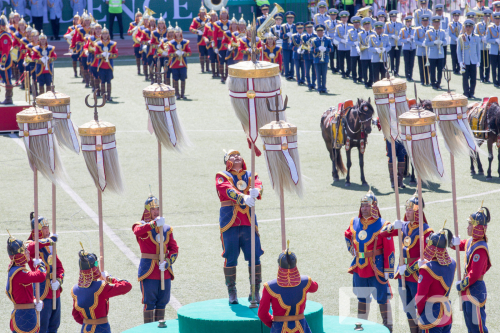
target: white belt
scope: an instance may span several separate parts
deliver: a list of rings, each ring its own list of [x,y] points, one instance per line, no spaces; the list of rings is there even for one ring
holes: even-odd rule
[[[117,148],[116,147],[116,142],[114,141],[104,144],[102,142],[102,136],[99,135],[95,137],[96,142],[94,145],[90,145],[82,144],[82,151],[86,151],[90,152],[95,151],[96,155],[96,162],[98,170],[98,177],[99,185],[102,191],[104,191],[106,184],[106,177],[104,163],[104,158],[103,151]]]
[[[296,164],[290,154],[289,149],[297,149],[298,145],[296,141],[294,142],[288,142],[286,137],[281,137],[281,144],[268,144],[264,143],[264,147],[265,151],[281,151],[286,159],[287,165],[289,169],[291,177],[295,184],[297,184],[299,180],[299,176],[297,170]]]
[[[398,121],[396,111],[396,103],[406,103],[406,95],[398,96],[400,97],[395,97],[395,94],[392,93],[388,95],[388,98],[383,98],[375,99],[376,105],[385,105],[389,104],[390,108],[389,116],[390,120],[390,134],[393,139],[397,141],[399,134],[398,125]]]
[[[456,120],[469,146],[472,150],[477,151],[478,149],[477,145],[471,132],[467,127],[467,123],[468,119],[467,114],[462,112],[462,107],[455,107],[457,113],[453,114],[445,114],[439,115],[439,109],[436,109],[436,113],[438,114],[438,121],[452,121]]]
[[[19,131],[19,136],[24,138],[24,142],[27,150],[30,150],[30,137],[35,136],[48,135],[49,154],[50,164],[50,168],[53,174],[55,169],[54,147],[52,122],[48,120],[47,124],[47,128],[38,129],[30,130],[28,122],[23,124],[23,131]]]
[[[71,106],[67,105],[66,112],[67,113],[61,113],[53,112],[53,118],[56,119],[67,119],[68,127],[75,152],[79,153],[80,149],[79,144],[74,126],[70,117],[71,116],[70,107]],[[51,109],[47,106],[42,107],[47,110]]]
[[[411,126],[405,126],[406,135],[405,138],[410,156],[412,161],[414,160],[413,156],[412,145],[413,141],[425,140],[430,138],[432,143],[436,166],[441,178],[444,174],[444,168],[438,144],[436,131],[435,124],[430,124],[431,131],[418,134],[411,134]]]
[[[156,105],[146,104],[149,111],[160,112],[164,113],[167,125],[169,137],[172,144],[175,148],[177,141],[177,139],[173,122],[171,115],[171,111],[176,111],[176,105],[175,103],[171,105],[168,98],[163,98],[164,104],[162,105]],[[149,117],[149,122],[148,126],[151,134],[153,133],[152,126],[149,127],[151,121]]]

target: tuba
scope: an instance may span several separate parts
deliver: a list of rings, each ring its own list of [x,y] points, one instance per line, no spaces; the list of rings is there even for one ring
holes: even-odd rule
[[[368,17],[369,17],[369,10],[371,10],[367,7],[365,7],[360,9],[359,9],[356,14],[356,16],[359,16],[363,18]]]
[[[204,0],[204,2],[205,6],[211,10],[217,11],[221,9],[227,5],[228,0]]]
[[[284,11],[282,7],[276,3],[274,3],[275,6],[273,10],[268,16],[265,21],[261,24],[257,30],[257,37],[262,38],[265,33],[275,24],[274,16],[278,13],[284,13]]]

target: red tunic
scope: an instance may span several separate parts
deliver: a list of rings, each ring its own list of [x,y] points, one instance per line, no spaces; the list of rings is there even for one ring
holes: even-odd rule
[[[115,59],[118,55],[117,43],[113,41],[111,41],[103,42],[102,40],[95,43],[94,42],[95,48],[95,57],[98,61],[98,71],[100,68],[105,69],[113,69],[113,64],[112,59]],[[104,58],[99,56],[100,55],[105,52],[104,51],[104,47],[108,47],[108,51],[106,52],[110,53],[109,57],[108,58],[109,62],[107,62]]]
[[[469,260],[467,263],[467,256],[464,257],[465,271],[468,273],[464,276],[462,276],[462,282],[468,278],[468,285],[461,292],[461,296],[466,296],[464,299],[471,295],[469,287],[471,286],[488,271],[491,266],[488,249],[482,246],[477,246],[469,255]],[[467,239],[461,241],[459,247],[461,251],[470,251],[470,248],[478,242],[483,240],[477,240],[473,239],[467,245],[468,241]],[[451,248],[455,248],[454,246]]]
[[[176,39],[170,42],[169,41],[169,46],[168,53],[170,57],[169,68],[175,69],[178,68],[182,68],[187,67],[187,64],[185,58],[191,55],[191,50],[189,46],[189,41],[185,39],[179,40]],[[184,51],[184,54],[180,57],[176,57],[176,51],[178,50]]]
[[[53,294],[51,286],[51,277],[47,274],[46,278],[47,278],[44,282],[45,286],[43,295],[40,295],[40,299],[42,300],[46,298],[51,299],[53,298]],[[56,279],[59,279],[61,284],[64,277],[64,273],[65,271],[61,262],[58,256],[56,256]],[[46,249],[47,253],[50,253],[50,242],[46,239],[41,239],[39,242],[39,250]],[[48,264],[46,256],[40,253],[40,259],[42,259],[45,265],[47,271],[52,275],[52,265]],[[35,251],[35,241],[29,243],[27,249],[30,253],[34,255]],[[36,272],[36,270],[31,259],[28,264],[32,272]],[[59,298],[62,288],[60,287],[56,292],[56,298]]]
[[[219,42],[217,41],[221,41],[221,45],[219,49],[219,51],[227,50],[227,44],[222,43],[222,41],[224,37],[224,32],[229,30],[228,29],[228,20],[223,21],[219,20],[220,21],[215,22],[213,30],[213,40]]]
[[[195,17],[193,20],[193,21],[189,28],[189,31],[194,34],[198,36],[198,31],[200,31],[204,32],[204,24],[200,23],[202,22],[206,23],[207,19],[207,17],[203,20],[202,21],[200,17]],[[201,46],[205,46],[206,45],[205,40],[204,38],[200,38],[200,40],[197,44]]]
[[[266,44],[265,46],[264,44],[264,50],[262,56],[263,56],[263,60],[266,61],[273,63],[278,64],[281,72],[282,66],[282,48],[278,46],[275,46],[271,48]],[[270,58],[270,54],[274,54],[274,58]]]
[[[12,65],[12,61],[10,55],[10,51],[12,47],[13,43],[10,33],[4,31],[0,33],[1,55],[0,64],[5,67],[5,70],[9,69]]]
[[[206,23],[204,28],[204,32],[202,36],[205,42],[206,48],[208,49],[212,48],[213,35],[214,27],[215,22],[210,22]]]
[[[129,28],[127,32],[128,35],[132,36],[133,30],[136,26],[137,28],[137,24],[134,20],[134,22],[131,22]],[[139,47],[140,45],[139,43],[135,43],[134,42],[133,47]],[[136,36],[139,34],[138,32]]]
[[[79,26],[81,27],[77,28],[74,34],[72,39],[70,48],[74,49],[76,53],[81,52],[86,42],[86,37],[90,35],[90,27],[86,28],[83,27],[83,26]],[[86,57],[86,55],[82,53],[80,57]]]

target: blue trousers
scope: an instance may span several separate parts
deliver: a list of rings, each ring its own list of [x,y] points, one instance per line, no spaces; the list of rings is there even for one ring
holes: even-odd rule
[[[357,273],[353,273],[353,291],[357,298],[359,302],[364,303],[371,303],[372,295],[374,299],[376,299],[378,304],[386,304],[387,302],[389,290],[387,284],[382,284],[378,282],[375,276],[368,278],[361,278]]]
[[[199,45],[198,47],[200,56],[208,56],[208,51],[205,45]]]
[[[90,73],[91,73],[93,77],[97,79],[98,77],[97,67],[93,67],[91,66],[89,67]]]
[[[136,58],[140,59],[141,57],[140,51],[141,47],[142,46],[136,46],[138,47],[134,47],[134,54]]]
[[[98,71],[99,78],[101,81],[101,83],[111,83],[111,81],[114,77],[113,74],[113,70],[100,68]]]
[[[179,81],[177,80],[185,81],[187,77],[187,67],[184,67],[180,68],[172,68],[171,70],[172,76],[174,81]]]
[[[405,162],[405,157],[407,153],[404,146],[401,142],[396,141],[396,153],[397,161],[400,162]],[[389,158],[389,163],[392,163],[392,145],[391,141],[387,140],[386,141],[386,145],[387,155]]]
[[[52,75],[49,73],[43,73],[45,74],[40,74],[37,78],[37,83],[42,84],[40,85],[45,85],[50,86],[52,83]]]
[[[40,313],[40,329],[39,333],[56,333],[60,325],[61,309],[60,298],[56,298],[56,310],[52,310],[53,300],[51,299],[44,299],[43,301],[44,305],[42,310]]]
[[[212,63],[216,63],[218,59],[217,58],[217,53],[216,55],[213,48],[211,48],[207,50],[209,51],[208,52],[211,64]],[[215,72],[215,69],[214,70]]]
[[[451,328],[452,326],[451,324],[446,326],[440,327],[435,327],[430,329],[424,330],[423,329],[422,333],[447,333],[451,332]]]
[[[82,328],[81,333],[92,333],[90,332],[97,333],[111,333],[111,331],[109,323],[105,323],[107,324],[93,325],[82,325]]]
[[[485,323],[486,321],[486,317],[485,306],[481,307],[478,307],[469,301],[464,301],[462,307],[465,320],[467,328],[469,333],[489,333]]]
[[[236,226],[230,228],[221,234],[221,239],[223,250],[222,256],[226,259],[225,263],[225,267],[232,267],[237,266],[240,251],[243,251],[245,260],[251,265],[251,226]],[[264,253],[261,247],[259,235],[256,232],[255,239],[255,265],[260,265],[260,256]]]
[[[326,78],[328,66],[328,62],[324,62],[322,63],[316,63],[314,64],[317,78],[317,85],[318,89],[316,89],[320,92],[327,92],[326,85]]]
[[[144,305],[144,311],[148,310],[161,309],[165,309],[166,305],[168,304],[170,299],[171,282],[170,278],[165,280],[165,286],[164,290],[161,290],[161,280],[149,279],[147,278],[141,281],[141,290],[143,297],[142,302]]]
[[[283,50],[283,63],[285,71],[285,77],[288,78],[293,78],[294,74],[294,63],[292,58],[293,54],[293,50]]]
[[[0,75],[2,80],[4,81],[6,85],[10,85],[12,84],[11,79],[12,74],[12,70],[10,67],[8,70],[4,71],[0,71]]]
[[[295,68],[296,74],[296,78],[298,83],[301,84],[305,83],[305,64],[303,59],[294,59]]]
[[[306,58],[305,63],[305,73],[307,84],[310,89],[314,89],[316,84],[316,73],[315,69],[313,65],[313,60],[307,60]],[[312,73],[312,74],[310,73],[311,71]]]
[[[405,281],[405,291],[402,290],[402,282],[400,278],[398,281],[399,290],[399,294],[403,305],[403,308],[406,313],[408,319],[417,319],[416,312],[416,308],[415,297],[417,293],[418,283],[414,282]]]
[[[219,64],[221,64],[221,65],[228,62],[229,61],[225,59],[227,55],[227,50],[219,50],[219,55],[218,60],[219,58]]]

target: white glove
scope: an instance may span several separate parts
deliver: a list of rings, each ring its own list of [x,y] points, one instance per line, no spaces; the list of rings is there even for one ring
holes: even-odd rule
[[[199,36],[202,36],[203,35],[203,31],[198,30],[198,32],[197,32]]]
[[[147,45],[143,45],[142,50],[144,51],[142,52],[147,52],[148,45],[147,47]],[[105,51],[103,54],[104,56]]]
[[[394,229],[402,229],[403,223],[401,220],[396,220],[394,223]]]
[[[382,48],[376,48],[376,52],[380,54],[384,51],[383,50]]]
[[[356,51],[358,52],[359,55],[361,52],[361,51],[359,47],[356,47]]]
[[[405,265],[401,265],[403,266],[399,266],[398,270],[400,275],[403,276],[405,273],[407,266]]]
[[[288,32],[285,34],[289,37],[293,36],[292,35],[292,32]]]
[[[479,69],[480,66],[480,63],[479,61],[476,65]]]
[[[354,45],[359,46],[359,41],[355,41],[357,42],[354,42]]]
[[[88,50],[85,50],[85,54],[87,57],[89,53]],[[43,57],[42,60],[43,62]]]
[[[160,217],[158,217],[154,220],[157,227],[162,227],[165,223],[165,219],[166,218],[158,216]]]
[[[58,290],[60,286],[59,280],[58,282],[56,279],[56,282],[52,282],[51,285],[51,289],[54,290]]]
[[[426,264],[427,261],[425,260],[419,259],[418,262],[418,267],[420,268],[425,264]]]
[[[461,241],[460,238],[460,236],[455,236],[457,237],[453,237],[452,244],[455,246],[459,246]]]
[[[389,36],[393,39],[397,39],[397,36],[393,35],[391,35]]]
[[[232,45],[231,47],[230,45],[228,48],[228,51],[232,51],[233,49]]]
[[[53,243],[56,243],[58,240],[58,235],[56,234],[51,233],[49,237]]]
[[[219,52],[218,48],[215,48],[214,51],[214,53],[219,54]]]
[[[35,267],[41,264],[39,263],[42,263],[42,260],[40,259],[33,259],[33,263]]]
[[[178,57],[179,55],[179,57],[183,55],[184,51],[180,50],[178,50],[175,52]],[[218,53],[217,51],[216,53]]]
[[[345,39],[341,39],[341,42],[345,44],[346,42],[347,44],[347,40]]]
[[[461,68],[465,68],[465,63],[463,62],[461,62],[460,65]]]
[[[318,51],[325,52],[326,51],[326,47],[322,46],[321,45],[318,49],[320,50]]]
[[[303,52],[303,50],[299,48],[297,51],[298,54],[302,54]]]
[[[108,272],[107,271],[103,271],[102,273],[101,271],[101,276],[103,280],[107,280],[105,279],[110,276]]]
[[[36,311],[39,312],[41,312],[43,308],[43,302],[41,302],[41,301],[37,303],[36,300],[34,302]]]
[[[166,264],[166,261],[164,261],[160,264],[159,265],[159,270],[163,272],[167,269],[166,266],[167,262]]]
[[[260,193],[259,189],[255,188],[253,188],[249,190],[249,194],[252,198],[256,198],[258,197]]]
[[[244,202],[247,206],[252,207],[255,205],[255,199],[248,195],[245,195],[244,198]]]
[[[384,273],[384,276],[387,281],[389,278],[389,273]]]
[[[439,40],[435,40],[434,43],[436,45],[440,45],[441,41]]]
[[[215,48],[215,44],[213,40],[211,44],[213,48]]]
[[[168,51],[163,51],[162,54],[162,56],[166,56],[164,57],[168,56]]]

